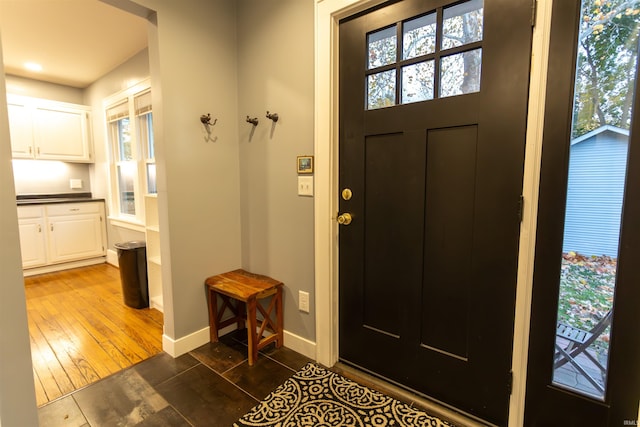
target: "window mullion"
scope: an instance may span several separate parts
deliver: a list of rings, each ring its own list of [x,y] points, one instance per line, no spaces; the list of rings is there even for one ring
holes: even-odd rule
[[[434,99],[440,98],[441,74],[441,50],[443,34],[443,8],[439,7],[436,11],[436,45],[434,61]]]

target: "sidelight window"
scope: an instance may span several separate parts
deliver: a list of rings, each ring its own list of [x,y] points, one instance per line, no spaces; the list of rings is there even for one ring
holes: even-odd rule
[[[427,14],[404,21],[393,26],[370,32],[367,37],[366,108],[370,110],[401,104],[406,104],[472,93],[480,92],[483,31],[483,0],[470,0],[453,6],[441,8]]]
[[[617,0],[602,2],[594,0],[583,0],[577,46],[572,127],[570,143],[564,231],[557,311],[557,326],[555,346],[553,353],[553,383],[557,386],[604,401],[606,395],[609,357],[610,342],[617,275],[617,267],[631,122],[633,111],[637,56],[638,32],[640,25],[640,2]]]

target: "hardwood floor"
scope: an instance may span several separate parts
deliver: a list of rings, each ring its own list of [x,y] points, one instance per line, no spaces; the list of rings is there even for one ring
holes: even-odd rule
[[[107,264],[93,266],[25,278],[26,300],[37,403],[42,405],[157,354],[162,351],[163,314],[156,309],[133,309],[124,304],[122,296],[119,269]]]

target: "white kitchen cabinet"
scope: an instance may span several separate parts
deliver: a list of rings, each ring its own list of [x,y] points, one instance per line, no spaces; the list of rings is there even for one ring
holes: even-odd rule
[[[23,102],[16,101],[8,103],[9,127],[11,140],[12,154],[14,158],[34,158],[33,127],[31,109]]]
[[[106,258],[106,236],[104,202],[100,201],[63,203],[18,206],[18,217],[23,267],[25,276],[76,267],[104,262]]]
[[[90,108],[85,106],[11,95],[7,95],[12,151],[14,158],[20,158],[58,160],[70,162],[92,162],[92,140],[90,132]]]
[[[49,263],[58,263],[101,256],[105,255],[103,231],[103,215],[101,211],[101,203],[71,203],[67,204],[58,204],[46,205],[49,249]]]
[[[45,220],[43,214],[43,208],[38,206],[18,207],[18,217],[22,262],[23,268],[28,268],[46,265],[47,261],[46,251],[47,245]]]

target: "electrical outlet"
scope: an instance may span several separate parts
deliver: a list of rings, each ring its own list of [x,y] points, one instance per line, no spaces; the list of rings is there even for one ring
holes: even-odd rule
[[[299,291],[299,310],[306,313],[309,313],[309,292]]]
[[[298,176],[298,195],[303,196],[313,196],[313,176]]]
[[[70,179],[70,189],[82,189],[83,185],[82,184],[82,180],[80,179]]]

